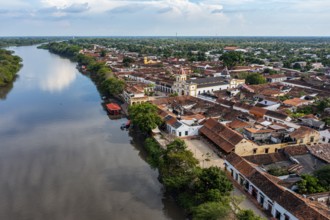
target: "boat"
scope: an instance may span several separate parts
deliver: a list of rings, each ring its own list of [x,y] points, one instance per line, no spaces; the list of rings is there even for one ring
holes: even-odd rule
[[[128,129],[130,127],[131,123],[131,122],[129,119],[127,122],[122,124],[121,127],[122,131],[124,129]]]
[[[121,107],[116,103],[108,103],[107,105],[106,103],[106,108],[110,115],[119,115],[121,112]]]

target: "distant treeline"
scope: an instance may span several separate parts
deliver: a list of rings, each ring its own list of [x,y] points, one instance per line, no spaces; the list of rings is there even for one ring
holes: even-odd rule
[[[76,45],[69,44],[66,42],[52,42],[50,43],[41,45],[37,48],[46,49],[53,53],[69,58],[73,60],[77,60],[78,58],[79,52],[82,48],[80,46]]]
[[[8,50],[0,49],[0,86],[4,86],[11,82],[15,79],[16,75],[17,71],[18,72],[22,65],[21,63],[22,59],[20,57],[13,55],[13,52]]]
[[[34,45],[47,42],[63,40],[67,40],[69,38],[67,37],[0,37],[0,47],[17,46],[23,46]]]

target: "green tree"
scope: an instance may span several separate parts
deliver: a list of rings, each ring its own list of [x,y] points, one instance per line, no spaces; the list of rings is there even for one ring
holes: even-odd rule
[[[320,184],[326,189],[329,191],[330,191],[330,165],[326,165],[315,171],[314,172],[314,176],[318,179]]]
[[[147,159],[149,163],[152,167],[158,167],[159,165],[160,158],[161,158],[164,152],[164,151],[155,140],[156,139],[151,138],[147,138],[145,141],[144,146],[146,150],[148,153]]]
[[[202,169],[202,170],[198,176],[198,180],[195,184],[195,189],[196,191],[205,193],[206,192],[211,193],[208,191],[212,189],[217,190],[222,194],[220,195],[226,195],[228,196],[233,189],[233,186],[231,182],[227,177],[225,173],[220,168],[216,167],[210,167],[208,168]],[[213,191],[214,195],[215,191]]]
[[[301,194],[311,194],[315,193],[324,192],[325,190],[322,186],[317,178],[311,175],[305,174],[304,174],[300,177],[302,178],[297,184],[298,188],[298,192]]]
[[[123,65],[126,67],[128,67],[133,63],[136,61],[132,58],[130,57],[124,57],[123,60]]]
[[[128,110],[129,111],[129,115],[134,125],[138,126],[141,130],[145,132],[149,132],[153,129],[160,125],[163,122],[158,114],[157,106],[147,102],[144,102],[146,103],[137,104],[130,106]]]
[[[107,53],[106,54],[106,50],[102,49],[104,50],[101,50],[100,55],[101,57],[105,57]]]
[[[257,73],[252,73],[254,74],[249,74],[246,78],[246,83],[251,85],[262,84],[266,83],[266,80],[261,74]]]
[[[297,70],[301,70],[301,65],[299,63],[295,63],[292,68]]]
[[[260,218],[262,217],[256,215],[252,210],[242,210],[238,212],[236,216],[238,220],[263,220],[263,218]]]
[[[325,109],[330,107],[330,98],[325,98],[317,102],[317,108],[319,112],[323,112]]]
[[[122,93],[125,85],[125,82],[122,80],[118,79],[114,77],[111,77],[102,82],[101,87],[103,91],[104,92],[109,95],[117,95]]]
[[[242,52],[230,51],[225,53],[221,56],[221,60],[222,60],[224,65],[228,67],[230,69],[237,65],[241,65],[244,61],[243,53]]]
[[[195,174],[195,170],[197,166],[198,162],[193,156],[192,152],[186,149],[186,145],[184,141],[180,139],[176,139],[168,145],[163,155],[160,167],[160,171],[162,176],[162,180],[165,186],[172,191],[179,191],[185,188],[190,183],[192,179],[194,179]]]
[[[193,209],[193,219],[196,220],[206,220],[204,219],[211,220],[215,220],[228,219],[228,216],[230,212],[230,205],[228,204],[224,204],[220,202],[208,202],[200,205]]]

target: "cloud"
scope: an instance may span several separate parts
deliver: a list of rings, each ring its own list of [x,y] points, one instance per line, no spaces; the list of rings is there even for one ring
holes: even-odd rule
[[[74,3],[76,4],[73,4],[67,7],[65,7],[61,9],[60,10],[67,13],[79,13],[84,12],[89,10],[90,8],[88,4],[89,3],[84,3],[80,4]]]

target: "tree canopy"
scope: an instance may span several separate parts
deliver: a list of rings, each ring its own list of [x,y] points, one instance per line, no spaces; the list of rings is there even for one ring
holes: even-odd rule
[[[239,65],[243,63],[244,61],[243,53],[242,52],[230,51],[225,53],[221,56],[221,60],[223,61],[224,65],[228,67],[230,69],[237,65]]]
[[[257,73],[252,73],[254,74],[249,74],[246,78],[246,83],[251,85],[262,84],[266,83],[266,80],[261,74]]]
[[[310,194],[322,192],[326,191],[324,187],[322,186],[317,178],[311,175],[305,174],[304,174],[300,177],[302,178],[298,183],[298,192],[302,194]]]
[[[125,82],[124,81],[114,77],[109,77],[109,78],[103,81],[101,85],[104,92],[109,95],[117,95],[122,93],[125,86]]]
[[[238,220],[263,220],[263,218],[260,218],[262,217],[256,215],[252,210],[242,210],[238,212],[237,217]]]
[[[330,165],[326,165],[315,171],[314,172],[314,176],[318,179],[320,184],[327,190],[330,191]]]
[[[22,65],[21,66],[21,61],[22,61],[20,57],[13,55],[13,52],[7,50],[1,49],[0,50],[0,86],[2,86],[6,85],[14,80],[17,72],[19,71]]]
[[[128,110],[129,112],[130,117],[134,125],[138,126],[141,130],[145,132],[149,132],[153,129],[160,125],[162,121],[158,113],[157,107],[151,103],[145,102],[146,103],[137,104],[130,106]]]
[[[196,220],[206,220],[204,219],[211,220],[215,220],[228,219],[228,215],[230,211],[230,205],[225,203],[226,204],[219,202],[208,202],[200,205],[195,208],[194,207],[193,215],[193,219]]]

